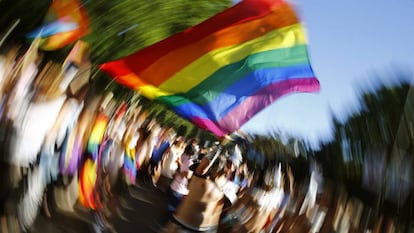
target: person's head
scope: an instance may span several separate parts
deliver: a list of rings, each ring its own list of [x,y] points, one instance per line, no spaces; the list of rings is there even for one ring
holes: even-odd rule
[[[147,126],[148,130],[153,130],[155,128],[159,128],[159,126],[155,118],[151,118],[148,123]]]
[[[208,147],[203,146],[203,147],[200,148],[199,152],[200,154],[204,154],[204,155],[208,153],[210,152],[208,151],[210,151]]]
[[[198,158],[196,159],[200,160],[210,152],[209,148],[203,146],[203,147],[200,148],[198,152]]]
[[[173,137],[173,131],[172,129],[165,126],[161,126],[160,128],[159,137],[160,140],[164,141],[168,140],[169,142]]]
[[[209,170],[210,176],[213,179],[226,175],[228,173],[227,160],[226,156],[224,155],[219,155],[219,157],[214,161]]]
[[[197,138],[191,138],[190,140],[189,138],[188,144],[191,144],[195,146],[195,145],[199,145],[197,144],[199,143]]]
[[[191,138],[188,144],[193,146],[196,151],[196,154],[199,150],[199,140],[197,138],[193,138],[192,140]]]
[[[178,146],[182,146],[184,143],[184,141],[182,137],[180,136],[176,138],[175,139],[173,143],[173,145]]]
[[[267,191],[268,191],[274,188],[283,188],[283,184],[284,182],[280,163],[277,167],[276,164],[272,165],[271,165],[265,169],[262,173],[261,179],[259,183],[259,186],[263,189]]]
[[[184,150],[184,154],[188,156],[192,156],[196,154],[197,151],[196,151],[195,147],[191,144],[190,144],[186,146]]]

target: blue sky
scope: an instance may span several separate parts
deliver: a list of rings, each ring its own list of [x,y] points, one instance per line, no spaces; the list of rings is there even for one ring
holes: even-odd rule
[[[321,84],[321,91],[317,93],[305,93],[293,94],[283,97],[257,115],[242,127],[244,132],[264,134],[277,130],[307,139],[315,145],[320,139],[329,138],[332,133],[331,128],[331,111],[340,117],[357,106],[355,87],[362,85],[373,71],[381,72],[392,69],[397,66],[414,72],[414,0],[399,0],[395,1],[377,0],[345,0],[339,1],[317,0],[291,0],[306,29],[309,42],[309,53],[314,71]]]

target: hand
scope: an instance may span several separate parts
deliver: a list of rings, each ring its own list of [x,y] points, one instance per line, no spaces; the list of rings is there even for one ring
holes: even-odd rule
[[[220,138],[220,143],[221,145],[225,145],[233,140],[232,139],[229,135],[224,135],[224,136]]]

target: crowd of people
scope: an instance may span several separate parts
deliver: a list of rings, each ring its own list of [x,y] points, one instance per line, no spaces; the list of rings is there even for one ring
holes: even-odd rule
[[[276,152],[273,160],[258,165],[259,158],[252,157],[246,143],[237,143],[228,139],[208,142],[202,138],[185,138],[169,126],[163,125],[154,118],[149,116],[149,111],[141,106],[134,96],[118,98],[110,91],[92,92],[88,84],[91,76],[91,65],[87,58],[87,46],[81,43],[77,44],[63,64],[45,60],[36,48],[36,40],[29,48],[11,47],[0,54],[0,75],[1,185],[1,226],[12,230],[11,225],[15,219],[16,229],[23,230],[29,228],[40,211],[50,216],[48,194],[52,191],[58,208],[68,212],[73,211],[76,203],[93,212],[102,224],[102,228],[110,228],[109,215],[119,215],[119,194],[141,179],[151,183],[154,187],[168,194],[168,206],[164,217],[159,220],[159,232],[349,232],[395,232],[399,227],[396,216],[385,214],[374,214],[371,207],[363,204],[358,198],[348,195],[343,187],[323,177],[323,172],[318,164],[309,162],[307,167],[297,167],[279,160]]]
[[[177,195],[172,190],[171,207],[168,213],[168,222],[163,224],[160,232],[235,232],[279,232],[327,232],[411,232],[413,228],[391,211],[376,211],[374,205],[365,203],[358,197],[348,192],[346,187],[323,176],[321,166],[312,160],[307,167],[297,167],[278,161],[268,161],[263,169],[255,169],[247,162],[234,160],[234,147],[229,150],[216,148],[207,153],[195,169],[185,176],[191,180],[183,182],[187,187],[184,192]]]

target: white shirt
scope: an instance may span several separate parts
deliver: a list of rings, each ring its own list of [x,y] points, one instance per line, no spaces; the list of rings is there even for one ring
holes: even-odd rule
[[[170,150],[170,151],[166,156],[165,160],[164,165],[162,168],[162,175],[171,179],[173,178],[174,174],[177,170],[178,168],[177,159],[182,155],[183,151],[183,149],[177,146],[173,145]]]
[[[179,193],[183,195],[188,195],[189,192],[188,187],[188,179],[187,177],[183,177],[179,172],[174,178],[170,186],[172,190]],[[190,156],[186,155],[182,155],[181,157],[181,161],[180,172],[184,172],[188,171],[192,176],[192,172],[189,168],[192,164],[193,163]]]
[[[66,98],[66,96],[62,96],[51,101],[31,103],[27,110],[22,122],[17,127],[15,136],[12,140],[11,147],[11,156],[10,161],[11,163],[19,166],[28,167],[30,163],[36,160],[36,157],[39,152],[47,134],[52,127],[55,121]]]

